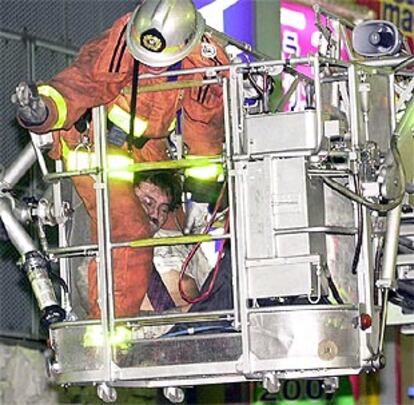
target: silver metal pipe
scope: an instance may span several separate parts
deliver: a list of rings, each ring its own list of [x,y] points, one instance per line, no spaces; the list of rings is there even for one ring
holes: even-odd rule
[[[153,325],[192,321],[232,320],[234,316],[233,311],[229,310],[221,310],[219,311],[185,313],[167,313],[160,315],[155,315],[134,317],[118,318],[116,320],[116,324],[137,323],[144,325]],[[53,324],[51,327],[52,330],[57,329],[70,327],[79,327],[99,324],[99,320],[75,320],[73,321]]]
[[[356,26],[355,25],[349,21],[343,18],[342,18],[326,9],[327,8],[322,7],[318,4],[314,4],[313,8],[316,14],[321,14],[329,18],[340,22],[340,23],[348,28],[352,29]]]
[[[357,62],[363,65],[374,67],[396,67],[407,61],[407,60],[411,58],[411,56],[389,57],[388,58],[387,56],[376,59],[358,60]]]
[[[60,277],[65,281],[70,294],[66,294],[62,288],[62,306],[68,314],[73,309],[70,300],[70,295],[72,288],[72,281],[71,267],[68,258],[59,258],[59,271]],[[62,197],[62,182],[56,182],[52,185],[53,197],[54,218],[61,218],[63,206],[62,205],[63,200]],[[66,247],[68,246],[68,242],[66,228],[66,222],[58,222],[58,234],[59,246]],[[57,160],[55,163],[56,172],[60,172],[63,171],[63,164],[62,160]]]
[[[264,61],[228,65],[212,66],[208,68],[197,68],[169,71],[158,74],[147,73],[140,75],[139,80],[143,80],[156,77],[165,77],[181,75],[180,76],[201,73],[206,73],[206,71],[211,74],[230,70],[233,67],[239,70],[253,68],[261,68],[259,69],[281,66],[286,67],[287,61],[285,60],[268,60]],[[290,68],[297,65],[302,65],[312,63],[314,56],[310,55],[306,57],[288,59],[289,65]],[[321,57],[319,61],[332,63],[335,60],[328,58]],[[335,61],[335,63],[345,67],[350,66],[347,62]],[[293,73],[300,75],[299,71]],[[305,77],[309,80],[309,78],[303,75]]]
[[[9,238],[12,243],[21,255],[25,255],[27,253],[38,249],[33,240],[24,228],[13,214],[11,204],[7,197],[2,197],[4,198],[0,198],[0,217],[3,222]]]
[[[34,147],[32,143],[28,143],[11,165],[6,169],[3,177],[0,182],[4,187],[9,188],[13,188],[37,160],[36,153]]]
[[[109,210],[108,168],[106,154],[106,113],[104,105],[92,109],[92,119],[95,138],[95,148],[97,167],[103,168],[96,177],[97,223],[98,248],[97,273],[98,298],[100,303],[101,318],[103,330],[110,333],[104,333],[104,347],[103,354],[105,381],[112,381],[112,348],[109,340],[109,336],[114,329],[114,296],[113,291],[112,268],[111,238]]]
[[[322,98],[321,93],[320,74],[319,69],[320,71],[320,62],[317,54],[313,61],[314,80],[315,98],[316,112],[318,140],[317,139],[318,151],[322,145],[322,141],[324,133],[323,123],[322,116]]]
[[[330,226],[319,226],[317,227],[306,227],[286,229],[274,229],[273,231],[274,235],[300,234],[301,233],[321,233],[341,235],[354,235],[358,232],[356,228],[352,227]]]
[[[383,302],[382,311],[380,319],[379,344],[378,342],[378,354],[381,354],[383,351],[384,342],[385,338],[385,333],[386,325],[388,310],[388,305],[389,287],[384,290],[383,298]]]
[[[61,53],[72,56],[76,56],[78,53],[78,49],[71,47],[66,47],[54,42],[44,39],[38,37],[33,35],[26,32],[20,33],[13,31],[4,29],[0,29],[0,38],[4,39],[20,41],[24,41],[31,40],[38,47],[44,48],[53,51]]]
[[[204,242],[208,242],[217,240],[230,239],[230,234],[213,235],[207,234],[201,234],[196,235],[172,236],[174,237],[154,238],[144,239],[133,241],[111,243],[112,248],[132,247],[159,246],[184,245]],[[49,249],[49,253],[59,257],[88,256],[94,256],[98,251],[98,244],[91,244],[89,245],[73,246],[53,248]]]
[[[58,180],[79,176],[90,175],[96,175],[99,171],[100,170],[96,167],[97,168],[85,169],[81,170],[69,171],[58,173],[49,173],[45,175],[43,179],[48,182],[52,182]]]
[[[398,245],[400,226],[401,212],[402,206],[400,205],[390,211],[387,215],[387,219],[385,239],[381,276],[379,282],[381,287],[390,288],[395,278],[395,272],[398,249]]]
[[[234,314],[234,325],[237,330],[240,326],[240,311],[239,302],[234,298],[239,296],[239,278],[238,276],[239,272],[236,252],[237,246],[236,237],[234,231],[236,228],[234,192],[234,178],[231,174],[234,165],[230,157],[232,148],[231,143],[232,136],[231,129],[230,102],[229,87],[230,83],[228,79],[224,79],[223,86],[224,123],[225,133],[225,149],[226,165],[228,174],[227,185],[228,189],[229,211],[229,224],[230,230],[234,230],[230,234],[230,246],[232,277],[232,287]]]

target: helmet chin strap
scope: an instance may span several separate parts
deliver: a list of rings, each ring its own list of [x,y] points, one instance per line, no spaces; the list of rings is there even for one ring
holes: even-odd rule
[[[134,59],[133,69],[132,86],[131,100],[130,111],[130,121],[128,137],[127,138],[128,152],[131,156],[132,152],[132,147],[134,139],[134,125],[136,113],[137,100],[138,90],[139,60]]]

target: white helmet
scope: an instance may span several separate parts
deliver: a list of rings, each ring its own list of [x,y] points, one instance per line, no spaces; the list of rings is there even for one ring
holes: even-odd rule
[[[190,53],[193,48],[199,41],[204,32],[205,22],[202,16],[196,9],[191,0],[144,0],[136,9],[128,22],[127,31],[127,45],[129,50],[135,59],[147,65],[155,67],[164,67],[172,65],[181,60]]]

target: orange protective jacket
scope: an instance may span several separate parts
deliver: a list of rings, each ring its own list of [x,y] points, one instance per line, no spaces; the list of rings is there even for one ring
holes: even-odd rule
[[[46,83],[56,89],[65,98],[67,109],[67,116],[63,125],[61,134],[71,147],[79,142],[79,134],[72,128],[74,124],[89,108],[101,105],[110,107],[113,102],[129,112],[132,76],[133,72],[133,58],[126,48],[125,28],[131,14],[130,13],[117,20],[111,28],[85,45],[74,63]],[[167,137],[169,127],[179,109],[183,110],[183,122],[182,131],[189,153],[195,155],[212,155],[221,153],[224,133],[222,89],[218,84],[194,88],[142,93],[138,95],[136,116],[149,122],[144,134],[150,140],[141,151],[135,151],[136,161],[163,160],[160,138]],[[202,53],[202,43],[195,47],[181,63],[181,68],[207,67],[229,63],[224,50],[207,34],[203,36],[202,42],[208,42],[216,49],[216,56],[206,58]],[[40,126],[30,128],[36,132],[46,132],[53,128],[58,120],[58,109],[52,99],[44,97],[49,110],[48,120]],[[164,82],[168,79],[157,77],[140,81],[139,86]],[[202,73],[187,76],[179,76],[176,80],[203,79]],[[140,63],[139,74],[151,73],[151,68]],[[59,144],[55,141],[55,146],[50,157],[59,158]]]
[[[66,118],[63,122],[53,98],[43,96],[49,110],[49,116],[43,125],[29,128],[35,132],[41,133],[56,129],[61,129],[53,132],[55,142],[49,156],[56,159],[61,157],[59,137],[63,137],[69,147],[75,147],[79,142],[80,135],[73,125],[90,108],[105,104],[109,110],[114,103],[129,113],[134,60],[126,48],[125,29],[130,13],[116,21],[111,28],[84,46],[74,63],[46,83],[58,92],[66,105]],[[168,135],[168,129],[178,110],[182,109],[183,121],[182,132],[190,153],[194,155],[212,155],[221,153],[224,132],[222,90],[218,84],[203,87],[143,93],[138,94],[136,116],[147,121],[147,126],[143,135],[150,139],[142,149],[133,148],[134,161],[153,161],[166,159],[164,138]],[[146,292],[152,267],[152,248],[121,247],[113,249],[115,316],[136,316]],[[123,242],[151,237],[148,219],[131,185],[125,182],[109,181],[112,242]],[[181,68],[205,67],[228,63],[225,53],[212,39],[205,35],[203,40],[211,43],[217,50],[215,58],[203,57],[201,43],[182,61]],[[92,239],[96,241],[96,192],[93,179],[88,176],[79,176],[72,179],[92,219]],[[99,316],[96,269],[96,262],[92,261],[89,270],[89,281],[90,317]],[[138,82],[140,86],[165,82],[167,78],[156,77]],[[142,64],[138,67],[140,74],[150,72],[150,68]],[[190,77],[186,75],[184,79],[203,79],[202,74],[195,74]],[[55,128],[59,121],[62,128]]]

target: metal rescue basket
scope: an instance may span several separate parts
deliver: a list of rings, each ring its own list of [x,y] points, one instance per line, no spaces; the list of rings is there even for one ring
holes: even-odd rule
[[[87,174],[95,177],[98,215],[98,244],[69,245],[64,220],[59,221],[59,246],[47,249],[49,257],[59,259],[62,278],[70,288],[62,293],[62,305],[68,314],[73,314],[71,294],[75,269],[70,266],[74,257],[95,256],[98,260],[98,287],[101,316],[99,320],[76,319],[75,315],[50,326],[50,344],[54,354],[49,360],[49,369],[57,384],[98,384],[98,394],[107,401],[115,398],[114,387],[174,387],[216,383],[262,381],[267,390],[278,391],[281,378],[320,378],[328,389],[334,388],[337,376],[376,370],[384,364],[382,353],[389,295],[394,289],[402,205],[412,206],[405,192],[406,183],[412,184],[413,172],[410,158],[413,103],[411,99],[412,78],[403,71],[413,59],[405,55],[375,59],[339,60],[340,38],[352,50],[343,29],[339,29],[342,22],[326,12],[342,34],[335,38],[335,52],[287,60],[271,60],[162,73],[163,76],[202,73],[206,79],[167,82],[156,87],[140,86],[139,91],[156,91],[214,84],[222,86],[225,129],[225,145],[223,158],[182,159],[151,163],[139,163],[116,169],[125,171],[178,170],[220,162],[224,163],[228,200],[229,231],[115,243],[111,241],[108,188],[108,175],[114,171],[108,165],[106,149],[106,115],[103,106],[93,109],[96,160],[93,167],[63,173],[60,162],[57,173],[44,173],[44,179],[54,182],[56,213],[64,207],[57,180]],[[111,250],[123,246],[135,247],[205,243],[226,239],[230,256],[233,309],[206,312],[170,313],[124,318],[114,317],[114,296]],[[274,104],[270,99],[274,77],[292,75],[291,85]],[[306,99],[305,109],[290,112],[289,99],[298,88]],[[37,157],[43,162],[37,145],[25,164],[32,164]],[[181,324],[182,333],[168,333],[169,327]],[[195,322],[209,333],[199,333],[192,326]],[[171,391],[170,399],[177,401],[181,398],[177,391]],[[20,178],[7,172],[13,185]],[[303,68],[308,68],[312,74],[304,75]],[[413,262],[398,260],[407,267]]]

